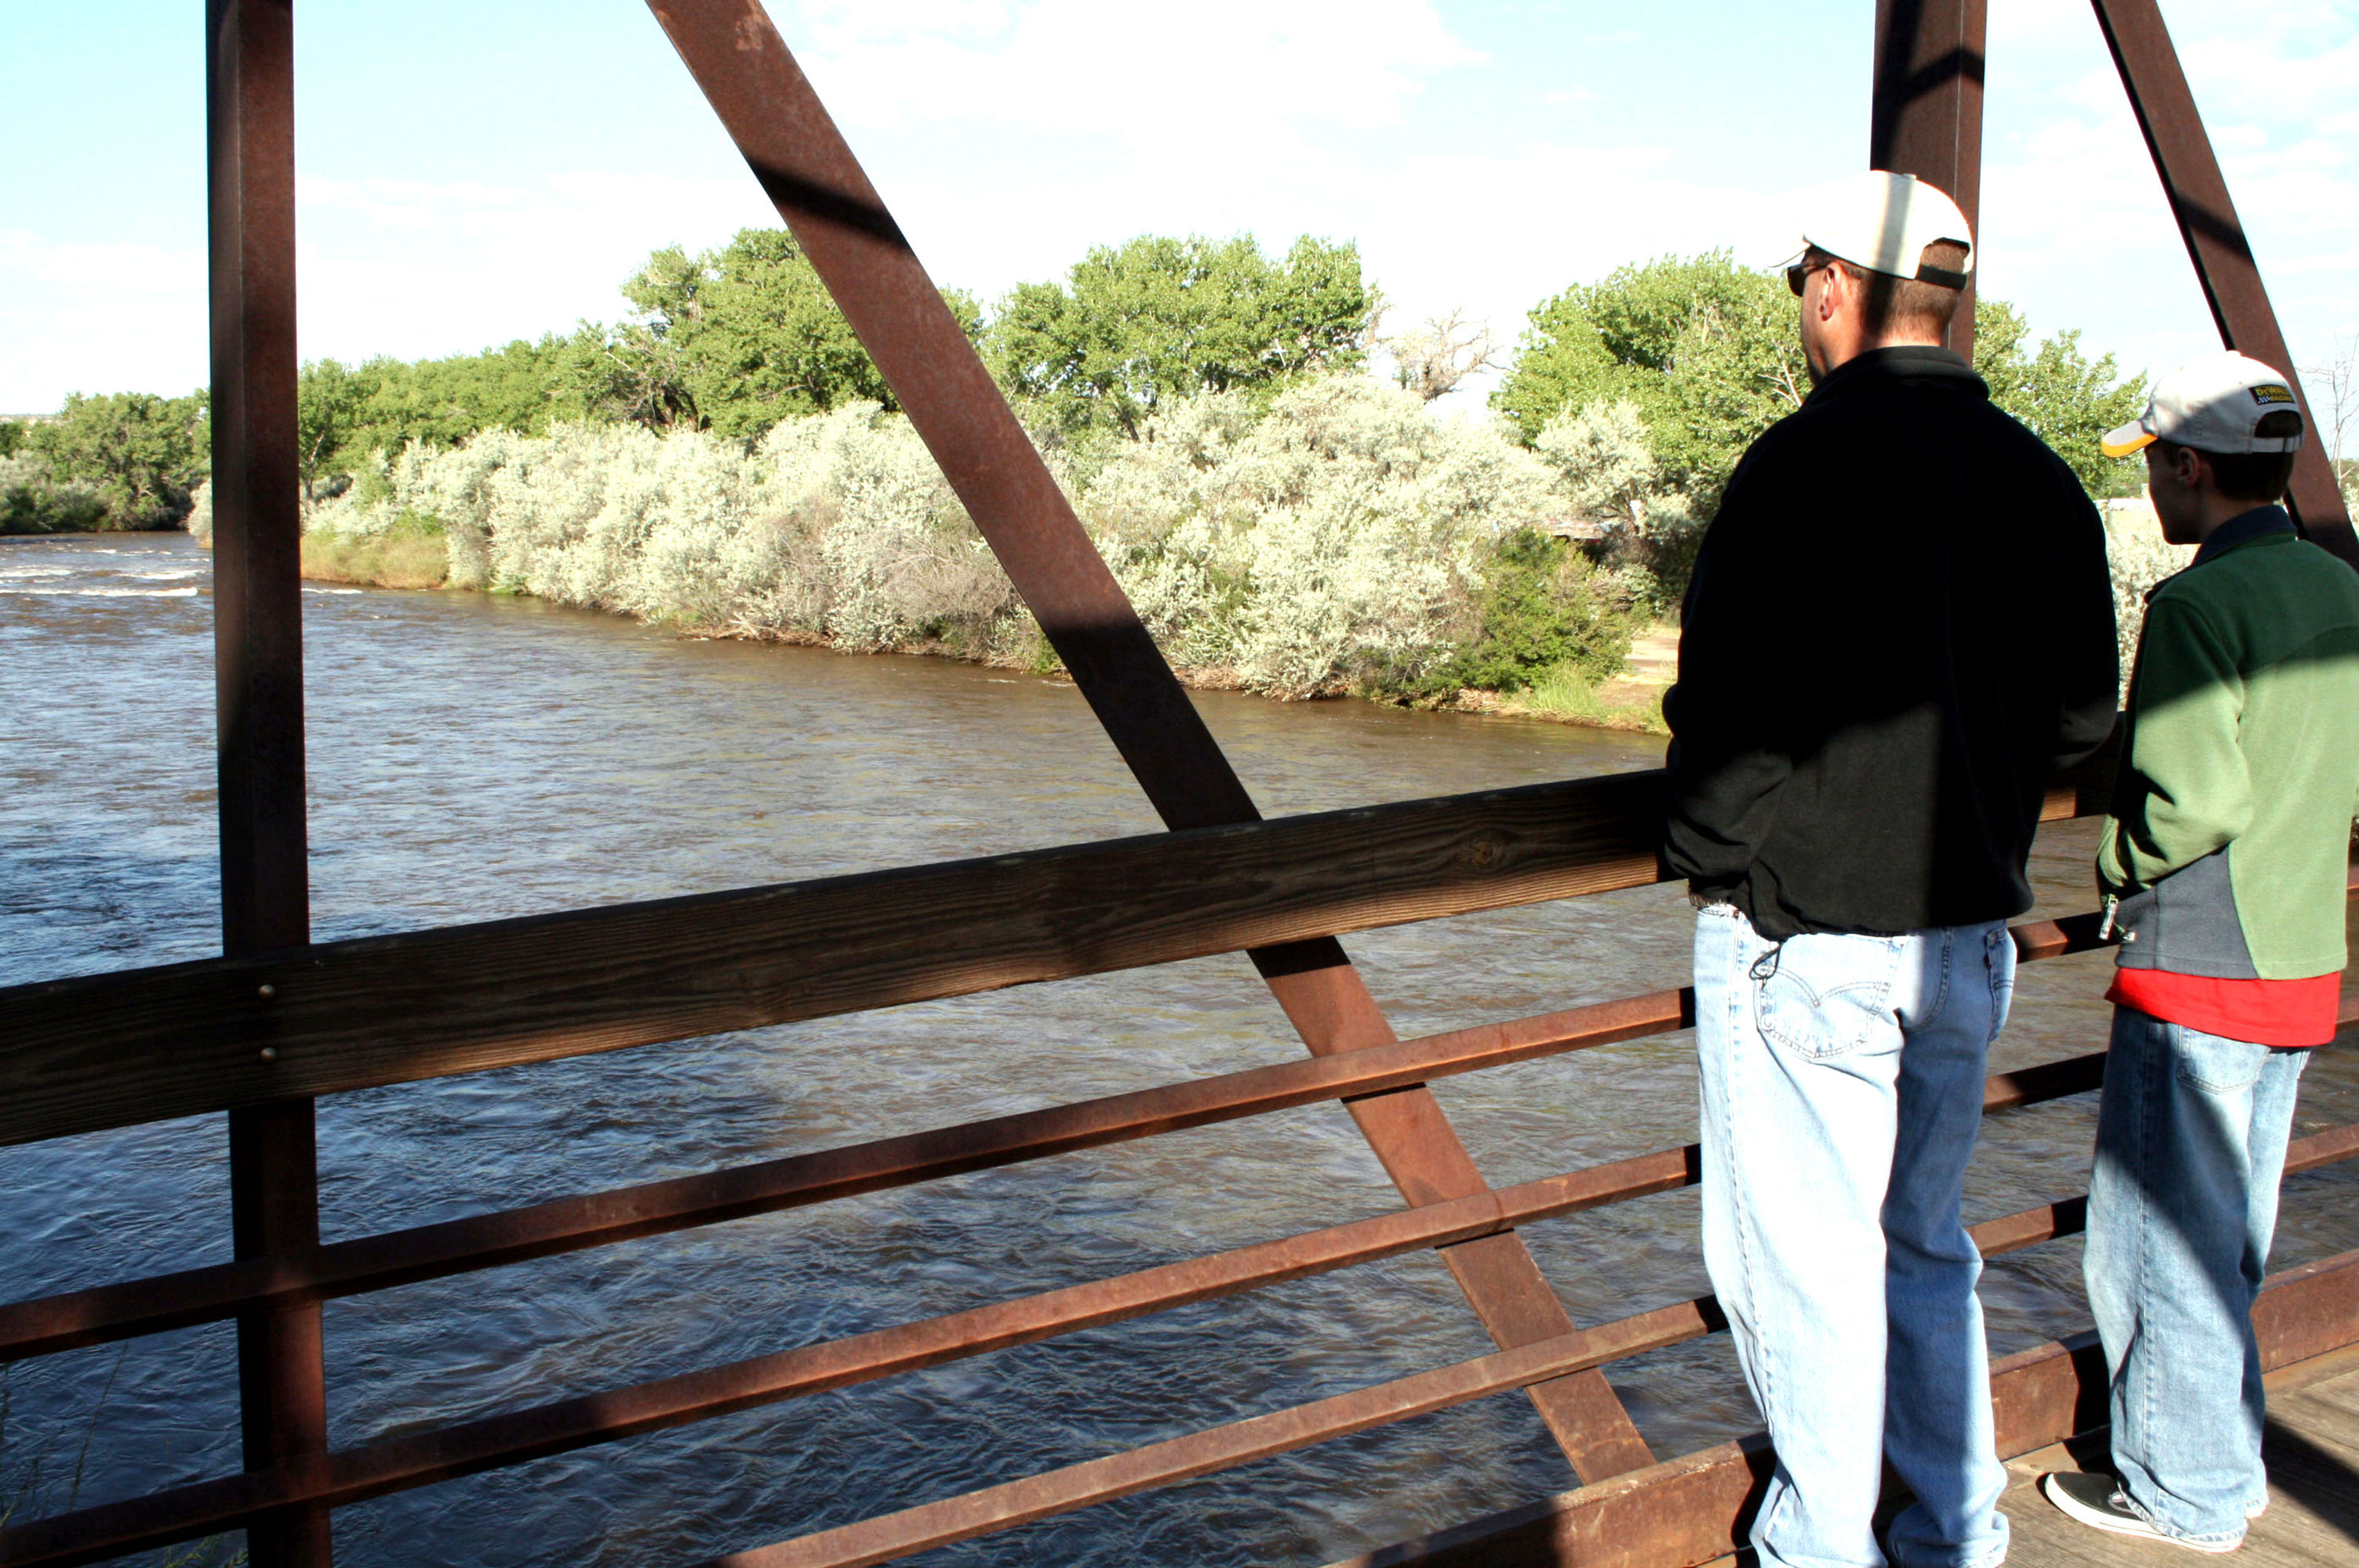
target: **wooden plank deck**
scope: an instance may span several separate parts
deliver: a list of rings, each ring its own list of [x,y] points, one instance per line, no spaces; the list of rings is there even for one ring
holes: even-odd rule
[[[2270,1482],[2270,1507],[2251,1527],[2242,1550],[2225,1560],[2245,1568],[2349,1568],[2359,1563],[2359,1346],[2352,1346],[2281,1368],[2267,1377],[2270,1413],[2263,1447]],[[2049,1470],[2104,1466],[2107,1452],[2103,1432],[2021,1456],[2008,1464],[2012,1483],[2001,1505],[2014,1524],[2008,1568],[2137,1568],[2202,1561],[2201,1555],[2182,1548],[2112,1536],[2070,1520],[2036,1492],[2037,1476]]]

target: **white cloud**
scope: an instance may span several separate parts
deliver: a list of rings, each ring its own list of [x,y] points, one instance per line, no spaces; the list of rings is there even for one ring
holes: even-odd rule
[[[204,383],[208,373],[204,253],[135,243],[84,244],[22,229],[0,229],[0,339],[9,349],[0,359],[0,414],[54,411],[69,391],[103,392],[133,389],[179,395]]]

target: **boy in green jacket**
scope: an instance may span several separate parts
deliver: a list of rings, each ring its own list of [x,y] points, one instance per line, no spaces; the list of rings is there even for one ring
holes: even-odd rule
[[[2096,872],[2121,948],[2110,1000],[2116,1003],[2091,1186],[2084,1274],[2111,1375],[2112,1447],[2118,1476],[2050,1473],[2041,1489],[2061,1510],[2097,1528],[2216,1552],[2233,1551],[2268,1498],[2259,1453],[2265,1399],[2249,1312],[2266,1268],[2298,1084],[2310,1048],[2332,1041],[2341,1007],[2348,860],[2359,788],[2359,574],[2303,538],[2281,504],[2304,422],[2284,376],[2232,351],[2190,362],[2160,380],[2142,419],[2105,438],[2109,456],[2145,449],[2153,503],[2168,541],[2201,546],[2190,566],[2151,592],[2129,699],[2113,810],[2101,841]]]

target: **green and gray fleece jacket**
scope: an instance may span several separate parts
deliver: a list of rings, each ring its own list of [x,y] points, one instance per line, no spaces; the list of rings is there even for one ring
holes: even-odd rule
[[[2285,511],[2273,505],[2244,514],[2219,526],[2190,566],[2149,594],[2113,806],[2098,854],[2098,881],[2116,908],[2121,967],[2226,979],[2301,979],[2344,968],[2346,876],[2354,812],[2359,812],[2359,573],[2296,535]]]

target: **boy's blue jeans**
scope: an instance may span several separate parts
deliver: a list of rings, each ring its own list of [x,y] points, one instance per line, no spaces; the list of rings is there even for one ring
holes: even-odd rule
[[[1779,1460],[1750,1537],[1763,1564],[1781,1568],[1881,1568],[1872,1521],[1886,1457],[1917,1498],[1888,1532],[1894,1556],[1908,1568],[1984,1568],[2005,1557],[2009,1528],[1995,1506],[2006,1482],[1995,1449],[1985,1338],[1975,1290],[1982,1261],[1961,1220],[1962,1180],[1981,1120],[1986,1050],[2004,1022],[2014,986],[2015,950],[2003,923],[1928,930],[1896,937],[1811,934],[1772,944],[1733,907],[1714,906],[1699,914],[1695,956],[1706,1262],[1751,1390],[1767,1421]]]
[[[2113,1451],[2123,1490],[2134,1507],[2165,1534],[2212,1544],[2242,1538],[2248,1508],[2267,1499],[2260,1445],[2266,1402],[2250,1311],[2266,1270],[2299,1076],[2310,1053],[2235,1042],[2117,1006],[2112,1031],[2090,1195],[2084,1276],[2109,1368]]]

